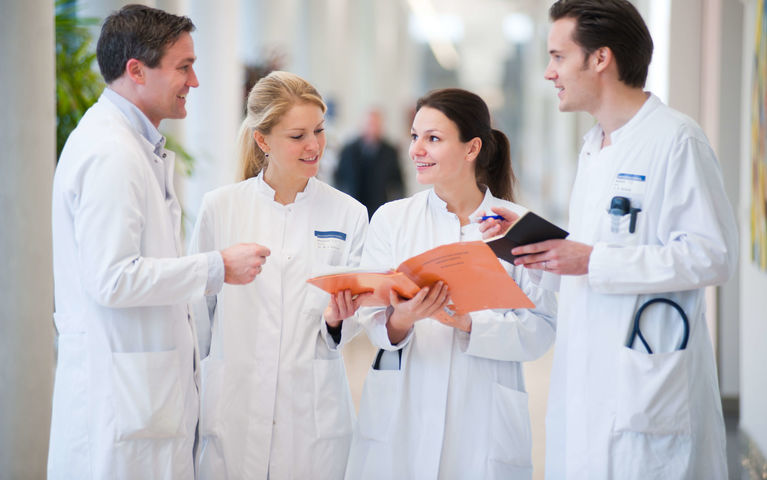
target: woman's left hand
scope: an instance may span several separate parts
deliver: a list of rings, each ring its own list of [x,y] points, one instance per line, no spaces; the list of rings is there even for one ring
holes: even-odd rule
[[[331,295],[328,305],[325,310],[324,317],[327,324],[331,327],[338,327],[344,319],[353,316],[363,301],[372,295],[372,293],[365,293],[353,296],[350,290],[343,290]]]
[[[434,317],[443,324],[460,330],[469,333],[471,332],[472,322],[471,318],[469,314],[455,314],[451,316],[445,315],[438,315]]]

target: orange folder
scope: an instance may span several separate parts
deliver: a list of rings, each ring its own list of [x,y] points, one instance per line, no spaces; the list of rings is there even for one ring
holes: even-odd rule
[[[507,273],[490,247],[482,241],[448,243],[412,257],[400,264],[396,270],[385,272],[363,271],[359,270],[315,277],[307,281],[331,294],[349,288],[354,295],[373,291],[373,298],[366,300],[365,305],[389,305],[389,290],[394,289],[400,296],[411,298],[423,287],[429,286],[441,280],[447,284],[452,303],[450,309],[459,314],[488,309],[533,308],[534,304]]]

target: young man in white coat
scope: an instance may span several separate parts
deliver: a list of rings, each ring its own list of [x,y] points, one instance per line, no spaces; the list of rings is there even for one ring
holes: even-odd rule
[[[544,76],[557,88],[560,111],[585,111],[594,116],[598,123],[585,135],[570,203],[570,238],[555,240],[515,248],[512,253],[523,255],[516,263],[561,275],[558,324],[547,417],[546,448],[546,477],[552,479],[727,479],[724,429],[714,356],[704,317],[704,287],[723,283],[730,277],[737,258],[737,229],[714,152],[697,123],[666,106],[655,96],[643,90],[653,46],[646,24],[633,6],[626,0],[559,0],[549,9],[553,23],[548,39],[550,62]],[[653,299],[664,298],[642,310],[642,305]],[[642,337],[632,335],[637,322]]]
[[[249,283],[260,271],[269,250],[253,244],[243,244],[220,251],[181,257],[180,208],[173,187],[173,153],[164,149],[165,140],[157,128],[163,118],[185,118],[186,96],[198,83],[193,67],[195,59],[191,19],[133,4],[107,17],[96,48],[100,69],[108,86],[96,104],[88,110],[66,143],[54,178],[53,211],[55,322],[59,337],[48,467],[48,479],[144,478],[189,479],[194,477],[193,448],[199,405],[195,374],[197,360],[196,335],[188,314],[187,302],[220,290],[223,283]]]

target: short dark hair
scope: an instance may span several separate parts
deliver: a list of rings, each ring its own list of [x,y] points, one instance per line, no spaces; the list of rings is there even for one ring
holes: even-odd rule
[[[576,22],[573,38],[574,42],[580,46],[587,57],[597,49],[605,46],[610,48],[616,60],[620,81],[629,86],[641,88],[645,85],[649,65],[652,58],[653,42],[647,26],[636,8],[628,0],[559,0],[550,7],[549,16],[553,22],[563,18],[573,18]]]
[[[493,195],[498,198],[513,201],[514,197],[513,191],[515,180],[511,164],[510,147],[508,139],[504,133],[491,127],[491,120],[488,107],[481,97],[471,92],[456,88],[448,88],[430,92],[425,96],[420,98],[417,103],[416,112],[424,107],[432,108],[441,112],[457,126],[461,142],[467,142],[475,138],[481,138],[482,146],[476,160],[475,167],[475,176],[478,184],[487,185]]]
[[[167,47],[173,44],[183,32],[192,32],[196,27],[188,17],[174,15],[161,10],[141,5],[132,4],[124,7],[108,16],[104,21],[97,44],[97,61],[102,75],[107,85],[123,75],[127,62],[132,58],[142,61],[150,68],[158,66]]]

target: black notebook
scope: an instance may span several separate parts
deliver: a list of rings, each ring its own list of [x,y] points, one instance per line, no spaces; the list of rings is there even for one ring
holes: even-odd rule
[[[567,237],[569,233],[531,211],[525,213],[503,233],[484,240],[494,252],[497,257],[506,261],[512,263],[517,256],[511,254],[511,249],[518,246],[539,242],[552,239],[563,239]]]

